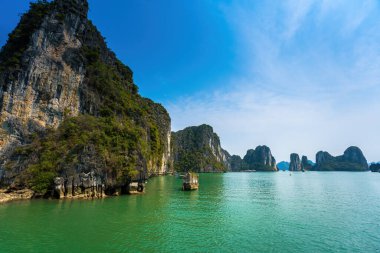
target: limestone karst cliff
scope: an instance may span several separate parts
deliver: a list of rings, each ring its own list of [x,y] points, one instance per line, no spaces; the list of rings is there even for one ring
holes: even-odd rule
[[[232,155],[229,160],[229,164],[230,164],[231,171],[238,172],[245,169],[246,166],[243,160],[240,156],[236,155]]]
[[[229,163],[230,155],[221,147],[220,140],[218,136],[210,125],[202,124],[204,125],[188,127],[182,130],[172,133],[172,152],[173,162],[175,170],[180,171],[209,172],[217,172],[226,171],[230,169]]]
[[[306,171],[309,170],[311,170],[313,166],[313,163],[309,160],[308,160],[307,156],[302,156],[301,163],[301,168]]]
[[[263,171],[277,171],[276,162],[276,161],[271,152],[270,148],[264,145],[262,146],[258,146],[254,149],[249,149],[243,159],[246,169],[250,170]]]
[[[290,158],[289,171],[301,171],[302,168],[300,159],[298,154],[294,153],[292,153],[291,155],[290,153]]]
[[[264,145],[262,146],[258,146],[254,149],[249,149],[243,159],[237,155],[233,155],[228,159],[231,171],[237,172],[240,171],[254,170],[257,171],[277,171],[276,161],[274,157],[272,156],[270,148]]]
[[[313,166],[312,170],[323,171],[368,171],[368,165],[367,161],[362,152],[358,147],[351,146],[345,150],[343,155],[334,157],[327,152],[321,151],[316,154],[316,162],[315,166]]]
[[[1,50],[0,55],[0,187],[10,187],[10,189],[30,188],[39,194],[55,194],[59,196],[66,196],[83,194],[95,196],[124,191],[130,180],[136,177],[167,173],[170,169],[170,142],[171,138],[170,118],[166,110],[161,105],[140,96],[137,87],[133,81],[132,71],[116,58],[115,54],[108,48],[103,38],[97,29],[87,17],[88,5],[87,0],[56,0],[51,2],[41,1],[31,4],[29,12],[25,13]]]

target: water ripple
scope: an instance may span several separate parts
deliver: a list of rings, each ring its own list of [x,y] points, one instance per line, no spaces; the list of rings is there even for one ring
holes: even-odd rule
[[[247,173],[201,174],[199,191],[189,192],[181,192],[181,181],[173,177],[157,177],[149,181],[145,195],[127,196],[91,201],[34,201],[16,202],[0,206],[0,252],[7,252],[250,252],[380,252],[380,223],[377,218],[380,211],[380,177],[370,173],[294,173],[291,178],[287,173]]]

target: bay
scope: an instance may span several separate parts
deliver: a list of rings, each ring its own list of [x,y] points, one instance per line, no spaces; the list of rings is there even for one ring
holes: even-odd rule
[[[147,185],[145,194],[115,197],[98,200],[36,200],[12,202],[0,205],[0,252],[380,252],[380,173],[324,172],[312,172],[300,173],[279,172],[275,173],[243,173],[201,174],[199,191],[181,192],[181,180],[171,176],[151,178]]]

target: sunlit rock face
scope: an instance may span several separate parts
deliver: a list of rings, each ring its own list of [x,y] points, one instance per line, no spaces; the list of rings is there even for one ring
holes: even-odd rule
[[[63,1],[57,1],[58,6],[48,12],[42,20],[38,28],[30,34],[29,42],[25,45],[25,49],[16,68],[11,68],[3,70],[0,75],[0,109],[1,113],[0,118],[2,129],[0,137],[0,153],[13,143],[23,143],[25,136],[32,132],[42,130],[47,127],[57,128],[64,116],[76,116],[81,111],[79,94],[78,90],[85,77],[85,70],[83,62],[77,61],[75,66],[67,63],[67,58],[71,51],[79,50],[82,44],[77,35],[82,33],[86,30],[88,5],[86,1],[77,1],[69,7],[74,9],[65,15],[63,20],[59,20],[60,6],[66,6]],[[6,44],[3,50],[8,49]],[[2,62],[7,60],[2,58]]]
[[[211,126],[203,124],[204,125],[188,127],[182,130],[172,133],[172,145],[173,149],[172,154],[174,166],[175,170],[180,171],[209,172],[218,172],[230,170],[229,160],[231,156],[221,146],[219,137],[213,130]]]
[[[23,16],[0,53],[0,187],[24,188],[33,187],[41,192],[50,191],[59,196],[68,196],[81,194],[92,197],[123,190],[130,180],[168,173],[172,171],[171,148],[171,127],[170,118],[165,108],[138,94],[138,87],[134,84],[132,71],[117,59],[115,55],[107,46],[101,34],[87,17],[88,5],[87,0],[57,0],[50,2],[42,2],[32,3],[29,11]]]

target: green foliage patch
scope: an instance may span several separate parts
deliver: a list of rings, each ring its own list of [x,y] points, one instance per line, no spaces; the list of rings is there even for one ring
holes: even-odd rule
[[[87,114],[66,118],[56,130],[51,129],[41,138],[37,138],[34,142],[16,150],[21,154],[26,154],[30,157],[36,157],[27,167],[26,174],[29,185],[33,190],[43,193],[51,186],[55,177],[61,175],[73,175],[77,167],[95,170],[111,179],[114,184],[122,184],[126,182],[140,171],[145,169],[148,161],[155,161],[157,166],[161,166],[161,159],[164,148],[165,126],[159,124],[160,120],[170,125],[170,119],[166,111],[162,106],[142,97],[135,93],[136,89],[134,84],[129,82],[129,78],[125,76],[128,69],[123,72],[120,63],[116,65],[110,65],[103,62],[98,49],[84,46],[81,52],[86,64],[86,94],[93,98],[90,105],[97,109],[96,115]],[[30,150],[34,150],[32,155]]]
[[[123,120],[115,118],[110,118],[96,117],[88,115],[83,115],[67,119],[55,130],[50,130],[42,137],[30,144],[18,148],[16,152],[20,154],[32,154],[35,158],[33,163],[29,165],[26,171],[29,185],[32,189],[38,192],[43,192],[47,190],[56,176],[74,173],[75,170],[80,167],[90,170],[96,170],[104,174],[113,175],[117,183],[121,183],[137,173],[139,155],[143,154],[147,155],[146,144],[143,137],[145,134],[142,128],[137,127],[129,120]]]
[[[218,171],[222,172],[227,170],[226,166],[222,162],[218,162],[212,153],[210,148],[205,147],[201,149],[185,150],[179,151],[178,156],[174,164],[174,168],[176,171],[187,172],[191,171],[192,172],[198,172],[207,171],[208,168],[210,168],[214,171]]]
[[[17,174],[21,171],[20,181],[26,181],[29,187],[42,194],[52,186],[54,178],[58,176],[71,176],[83,171],[93,170],[104,177],[109,184],[124,184],[140,170],[152,170],[147,165],[161,167],[161,160],[165,147],[167,133],[170,128],[170,117],[162,106],[138,95],[138,88],[133,82],[131,70],[116,58],[113,52],[108,49],[104,40],[94,25],[88,20],[83,20],[85,25],[85,32],[76,35],[83,45],[79,50],[66,50],[64,61],[74,69],[85,68],[85,78],[79,88],[80,106],[83,113],[75,117],[70,117],[70,110],[63,110],[63,121],[57,129],[49,129],[40,136],[29,137],[29,143],[15,149],[14,158],[7,166]],[[21,58],[30,42],[31,37],[34,31],[39,28],[45,16],[55,12],[54,18],[64,25],[64,22],[70,23],[68,13],[76,13],[76,4],[69,1],[63,2],[71,8],[61,8],[53,1],[40,0],[30,4],[30,10],[21,17],[21,21],[16,28],[10,35],[7,43],[0,52],[0,70],[15,70],[24,68],[21,63]]]
[[[326,171],[365,171],[368,169],[363,166],[363,165],[357,163],[338,161],[329,161],[331,162],[326,162],[321,164],[318,168],[317,170]]]
[[[22,15],[19,23],[15,29],[8,35],[8,39],[6,44],[2,48],[0,52],[0,71],[7,69],[11,70],[20,68],[21,64],[21,58],[28,45],[32,35],[35,30],[40,26],[42,22],[44,17],[50,12],[53,6],[52,4],[45,0],[39,0],[34,3],[30,3],[30,8],[28,12]]]
[[[201,125],[196,127],[189,127],[172,134],[172,138],[171,142],[173,146],[174,162],[173,166],[176,171],[185,172],[213,172],[217,171],[222,172],[227,170],[227,166],[223,162],[219,162],[213,152],[209,145],[204,142],[212,138],[216,145],[220,145],[219,137],[215,134],[210,126],[206,125]]]

